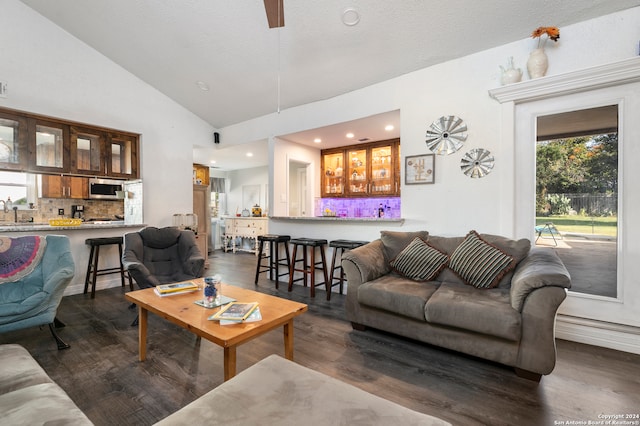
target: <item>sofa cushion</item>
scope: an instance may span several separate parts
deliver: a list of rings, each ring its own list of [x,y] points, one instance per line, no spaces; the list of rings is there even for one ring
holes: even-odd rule
[[[521,314],[511,307],[509,290],[497,288],[479,291],[472,287],[461,284],[451,284],[447,283],[440,286],[428,300],[425,307],[425,316],[428,322],[435,324],[444,325],[464,329],[519,342],[521,335]]]
[[[390,262],[391,267],[398,273],[410,279],[417,281],[430,281],[436,276],[446,267],[448,260],[448,255],[434,248],[419,238],[417,237]]]
[[[381,231],[381,236],[380,238],[383,244],[385,255],[388,261],[393,259],[410,243],[417,237],[426,241],[429,235],[428,231],[403,232],[393,231]]]
[[[502,277],[516,266],[514,258],[496,247],[483,240],[475,231],[471,231],[465,238],[463,242],[457,247],[450,257],[449,268],[461,277],[467,284],[472,285],[477,288],[491,288],[496,286]]]
[[[408,281],[406,278],[394,275],[386,275],[375,280],[364,284],[358,287],[357,294],[358,303],[422,321],[425,321],[425,315],[424,308],[427,301],[436,290],[438,285],[437,283],[420,283],[412,281]]]
[[[0,371],[0,417],[4,425],[91,425],[91,422],[74,403],[60,386],[55,383],[51,379],[25,348],[16,344],[0,345],[0,362],[4,366]]]

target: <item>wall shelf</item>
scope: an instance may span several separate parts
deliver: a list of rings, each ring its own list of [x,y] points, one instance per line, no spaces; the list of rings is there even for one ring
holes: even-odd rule
[[[603,88],[640,81],[640,57],[635,57],[608,64],[596,66],[580,70],[557,75],[548,76],[507,85],[489,90],[489,95],[500,103],[512,102],[517,103],[527,102]]]

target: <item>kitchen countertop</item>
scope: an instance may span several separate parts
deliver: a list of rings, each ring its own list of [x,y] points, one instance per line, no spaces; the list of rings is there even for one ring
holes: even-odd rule
[[[273,216],[269,219],[278,220],[305,221],[324,222],[356,222],[354,223],[362,222],[371,223],[371,222],[394,223],[404,223],[404,218],[387,218],[365,217],[356,218],[352,217],[327,216],[315,217],[287,217]]]
[[[35,223],[31,222],[20,222],[16,223],[12,222],[0,222],[0,232],[4,233],[11,232],[51,231],[56,230],[87,230],[100,229],[123,228],[140,228],[146,226],[145,224],[125,224],[124,221],[99,221],[95,222],[85,222],[78,226],[52,226],[44,222]]]

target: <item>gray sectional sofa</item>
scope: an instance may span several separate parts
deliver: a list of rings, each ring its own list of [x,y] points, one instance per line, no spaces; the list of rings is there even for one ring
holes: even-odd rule
[[[445,426],[451,424],[438,418],[417,412],[381,398],[275,355],[271,355],[162,420],[157,425],[258,425],[297,425],[303,423],[314,425],[357,424],[376,425],[397,424],[423,426]],[[46,373],[23,347],[15,344],[0,345],[0,422],[4,425],[92,425],[91,421],[74,403],[62,388],[52,381]]]
[[[553,249],[532,247],[529,239],[513,240],[499,236],[471,232],[465,237],[444,237],[431,235],[427,232],[397,232],[381,231],[381,238],[343,254],[342,263],[348,282],[346,314],[354,329],[361,330],[371,327],[514,367],[517,375],[539,381],[541,376],[551,373],[555,366],[556,356],[554,328],[557,311],[571,285],[569,273]]]

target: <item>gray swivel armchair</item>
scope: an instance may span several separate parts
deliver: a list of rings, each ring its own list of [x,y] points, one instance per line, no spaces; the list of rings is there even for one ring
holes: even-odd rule
[[[12,238],[0,235],[0,333],[37,326],[48,325],[59,349],[65,349],[69,347],[57,334],[54,327],[59,328],[65,325],[56,318],[58,307],[62,299],[64,291],[71,281],[76,271],[70,248],[69,238],[61,235],[47,235],[46,237],[30,236]]]
[[[124,245],[122,259],[124,267],[134,279],[140,288],[149,288],[162,284],[187,280],[203,276],[205,260],[197,246],[194,231],[180,229],[176,227],[157,228],[153,227],[147,227],[139,231],[124,234]]]

